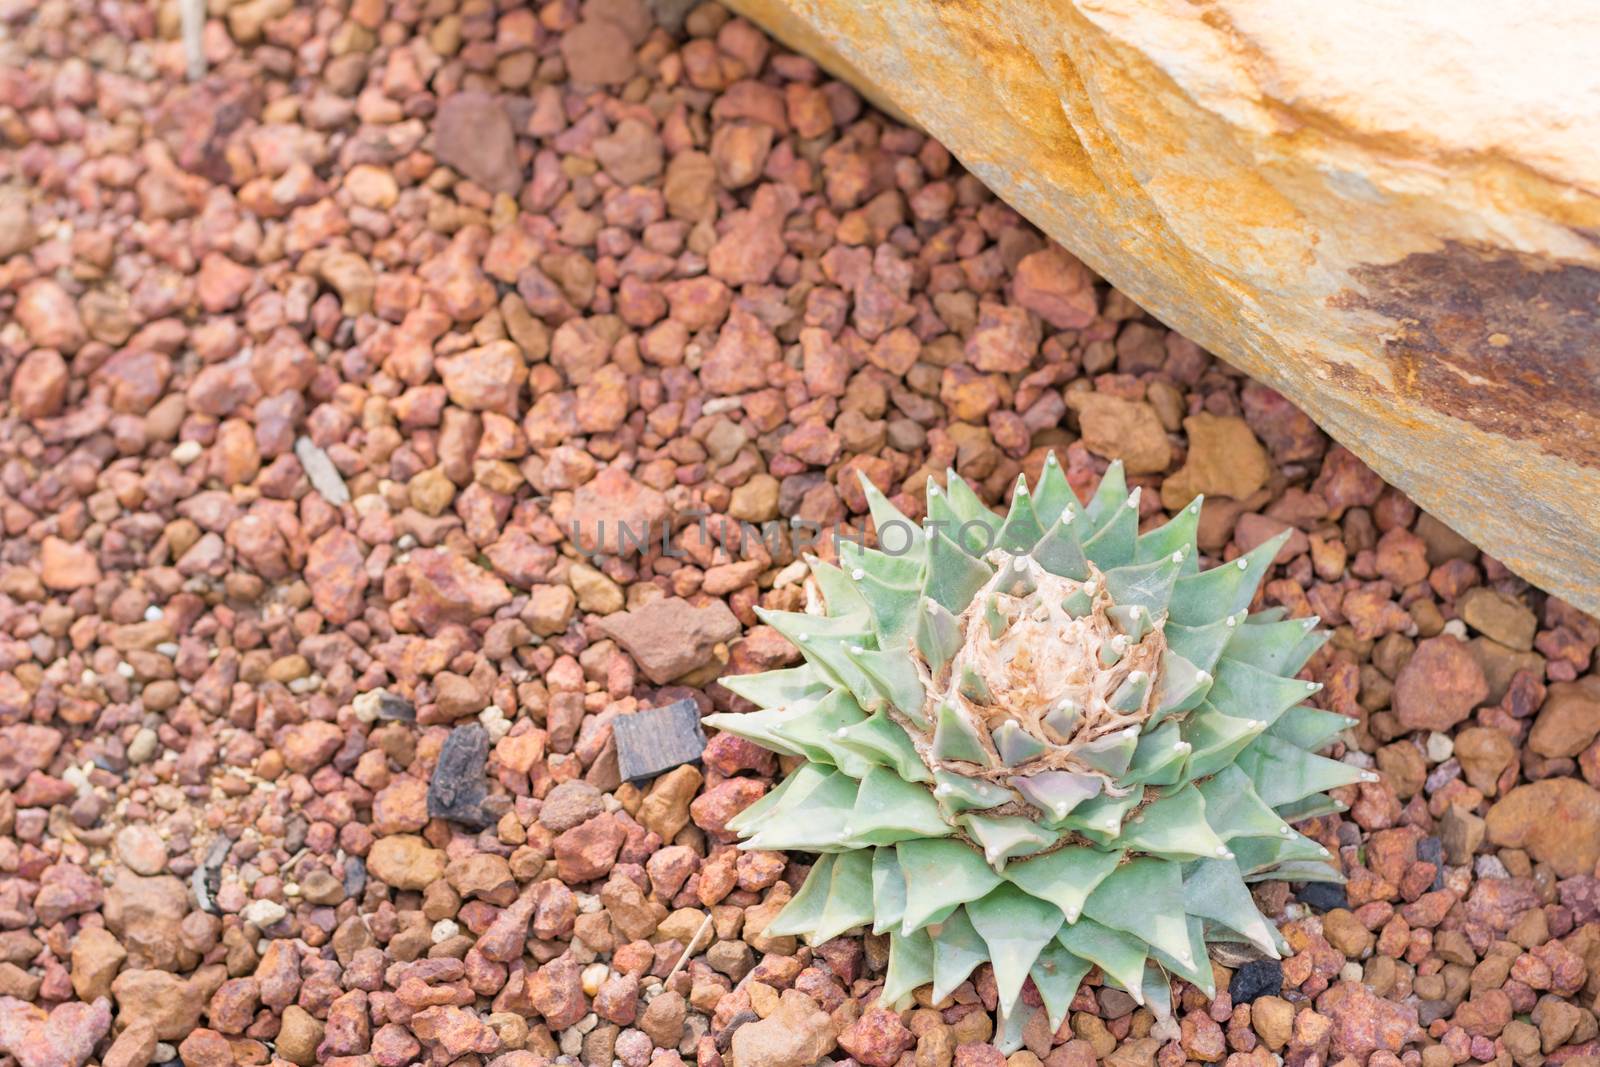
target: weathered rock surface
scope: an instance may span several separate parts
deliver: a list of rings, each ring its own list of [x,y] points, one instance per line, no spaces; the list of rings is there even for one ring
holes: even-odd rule
[[[878,104],[921,123],[991,187],[1125,293],[1178,330],[1288,396],[1390,482],[1519,573],[1592,612],[1600,608],[1600,508],[1599,248],[1588,235],[1600,220],[1599,71],[1590,60],[1600,17],[1581,6],[1542,0],[1530,8],[1430,6],[1383,0],[1344,5],[1108,0],[947,4],[902,0],[866,5],[840,0],[732,0],[731,5],[864,89]]]
[[[1562,777],[1516,787],[1489,810],[1487,817],[1488,840],[1497,847],[1525,848],[1536,861],[1549,863],[1559,877],[1567,878],[1591,872],[1600,857],[1600,793],[1580,780]]]

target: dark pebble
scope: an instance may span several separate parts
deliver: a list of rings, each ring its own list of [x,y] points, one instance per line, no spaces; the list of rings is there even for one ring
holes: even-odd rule
[[[1281,992],[1283,980],[1281,963],[1275,959],[1247,962],[1236,971],[1229,984],[1229,994],[1234,1004],[1249,1003],[1262,996],[1276,996]]]
[[[364,862],[360,856],[346,856],[344,868],[343,887],[347,896],[353,898],[359,898],[364,891],[367,881],[367,871]]]
[[[380,695],[377,713],[379,720],[415,722],[415,708],[413,702],[400,695],[385,691]]]
[[[475,830],[485,829],[493,821],[482,805],[488,793],[485,772],[489,748],[488,734],[480,723],[455,727],[446,739],[429,782],[427,797],[427,810],[430,818],[446,818]]]
[[[1343,885],[1324,882],[1312,882],[1306,884],[1296,891],[1296,899],[1316,910],[1324,912],[1334,909],[1348,907],[1348,898]]]
[[[1420,841],[1418,845],[1418,857],[1421,861],[1434,864],[1436,868],[1435,877],[1430,890],[1437,891],[1444,888],[1444,863],[1442,849],[1442,841],[1437,837],[1430,836]]]

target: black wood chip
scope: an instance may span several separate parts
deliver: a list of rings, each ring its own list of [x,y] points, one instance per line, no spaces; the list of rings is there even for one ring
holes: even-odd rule
[[[427,809],[430,817],[450,819],[476,831],[493,824],[494,819],[483,807],[487,796],[486,765],[489,749],[488,733],[480,723],[455,727],[445,741],[430,780],[427,796]]]
[[[651,778],[675,767],[700,760],[707,742],[700,721],[699,708],[692,699],[683,699],[664,706],[618,717],[613,723],[620,777],[631,782]]]

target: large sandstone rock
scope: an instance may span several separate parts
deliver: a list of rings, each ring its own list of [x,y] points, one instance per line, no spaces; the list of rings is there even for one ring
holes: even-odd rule
[[[1290,397],[1386,478],[1520,573],[1593,612],[1600,604],[1600,358],[1600,156],[1593,149],[1600,132],[1600,11],[1572,0],[1534,0],[1528,5],[1428,5],[1396,0],[1250,2],[1246,0],[992,0],[729,0],[737,8],[941,139],[979,177],[1114,284],[1169,324]]]

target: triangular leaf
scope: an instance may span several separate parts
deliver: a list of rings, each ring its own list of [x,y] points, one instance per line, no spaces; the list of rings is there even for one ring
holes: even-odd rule
[[[1063,912],[1069,922],[1077,922],[1088,898],[1098,886],[1119,864],[1124,854],[1121,850],[1107,851],[1077,846],[1068,846],[1043,855],[1010,864],[1005,871],[1005,877],[1032,895],[1048,901]]]
[[[1124,505],[1128,496],[1128,492],[1122,461],[1118,459],[1111,462],[1089,502],[1086,510],[1092,526],[1097,530],[1114,516],[1116,509]]]
[[[1181,562],[1168,556],[1153,561],[1114,567],[1104,571],[1104,580],[1114,602],[1120,606],[1138,605],[1155,617],[1165,612],[1181,568]]]
[[[1182,960],[1188,953],[1188,936],[1183,920],[1184,911],[1181,870],[1177,863],[1145,857],[1129,860],[1113,871],[1090,896],[1085,906],[1085,915],[1104,925],[1138,936],[1151,946]],[[1136,908],[1129,907],[1130,900],[1139,902]]]
[[[1175,552],[1183,552],[1182,574],[1197,572],[1199,559],[1196,542],[1201,505],[1200,497],[1195,499],[1165,524],[1139,537],[1135,554],[1135,561],[1141,563],[1168,557]]]
[[[935,728],[930,750],[936,760],[952,760],[973,763],[987,768],[995,765],[995,759],[986,748],[977,727],[962,709],[947,701],[939,703],[935,715]]]
[[[1013,554],[1023,554],[1029,552],[1040,539],[1045,531],[1037,516],[1025,480],[1019,476],[1007,516],[997,536],[997,546]]]
[[[846,649],[847,654],[868,679],[874,689],[876,698],[863,702],[862,707],[867,710],[875,710],[890,705],[921,727],[927,725],[923,707],[925,692],[922,680],[915,663],[902,646],[889,651],[869,650],[858,646]]]
[[[1198,862],[1186,871],[1184,885],[1186,908],[1190,914],[1218,923],[1241,935],[1273,958],[1279,958],[1274,930],[1257,908],[1235,862],[1230,859],[1211,859]]]
[[[1058,1031],[1063,1024],[1078,989],[1093,964],[1069,952],[1056,940],[1041,950],[1030,973],[1046,1009],[1052,1032]]]
[[[805,664],[798,667],[741,675],[726,675],[719,678],[718,683],[737,695],[763,709],[780,708],[800,699],[821,697],[827,693],[830,687],[824,675],[813,665]]]
[[[1086,580],[1090,573],[1089,565],[1080,540],[1080,532],[1086,525],[1086,521],[1068,510],[1052,525],[1035,545],[1030,554],[1047,573],[1078,581]]]
[[[914,746],[905,730],[881,711],[860,722],[835,731],[836,743],[877,764],[893,768],[899,777],[909,782],[932,782],[932,774],[917,754]]]
[[[1292,676],[1300,670],[1313,652],[1331,636],[1331,632],[1317,633],[1315,629],[1318,619],[1314,617],[1259,623],[1253,615],[1244,625],[1236,628],[1224,652],[1227,658],[1279,675]]]
[[[929,554],[922,594],[958,615],[965,610],[977,593],[993,575],[992,568],[964,552],[942,532],[936,532],[929,536]]]
[[[1258,586],[1270,567],[1277,552],[1289,535],[1286,531],[1235,560],[1202,572],[1177,579],[1169,609],[1169,618],[1176,623],[1189,626],[1203,625],[1247,609]]]
[[[1113,511],[1099,523],[1096,533],[1086,539],[1083,546],[1086,556],[1103,571],[1124,567],[1132,563],[1138,531],[1140,491],[1136,489]]]
[[[845,617],[870,611],[868,603],[862,596],[856,584],[860,579],[853,581],[841,568],[808,555],[806,560],[823,598],[829,617]]]
[[[876,530],[879,543],[884,545],[886,528],[893,527],[893,544],[896,549],[900,549],[900,539],[907,540],[906,553],[919,555],[923,544],[923,537],[920,527],[896,508],[863,471],[858,470],[857,474]]]
[[[1142,996],[1142,983],[1144,963],[1147,955],[1145,944],[1139,937],[1113,929],[1089,919],[1081,918],[1075,922],[1062,926],[1057,935],[1058,941],[1070,952],[1099,966],[1106,975],[1120,984],[1138,999]]]
[[[833,867],[828,895],[822,914],[809,938],[811,944],[821,944],[856,927],[870,924],[873,916],[872,867],[872,853],[864,848],[838,854]]]
[[[833,854],[824,854],[812,867],[800,889],[763,931],[763,936],[776,937],[795,935],[808,935],[815,929],[820,921],[831,886],[832,872],[837,857]]]
[[[1098,776],[1064,771],[1043,771],[1024,777],[1013,778],[1010,783],[1029,803],[1038,809],[1049,823],[1059,823],[1081,804],[1099,795],[1104,780]]]
[[[918,931],[907,937],[896,930],[890,930],[889,961],[880,1003],[893,1007],[908,999],[915,989],[934,981],[934,944],[927,931]]]
[[[1000,816],[996,817],[968,814],[961,817],[960,823],[972,839],[982,847],[988,863],[997,870],[1003,868],[1009,859],[1035,854],[1053,845],[1059,838],[1058,833],[1022,816]]]
[[[906,886],[895,850],[891,847],[880,847],[873,850],[872,878],[874,918],[873,934],[881,934],[893,927],[898,927],[903,917],[906,900]]]
[[[935,679],[939,678],[961,647],[963,638],[960,622],[956,615],[934,600],[922,597],[919,604],[915,643]]]
[[[988,956],[987,946],[974,927],[963,907],[953,912],[940,924],[938,931],[931,931],[934,953],[934,979],[932,997],[934,1003],[940,1002],[958,987]]]
[[[1355,724],[1356,720],[1338,713],[1326,711],[1309,706],[1301,705],[1289,709],[1268,729],[1267,734],[1311,752],[1316,752],[1328,744],[1344,730]]]
[[[974,926],[987,945],[994,972],[1001,1010],[1009,1013],[1013,1008],[1031,969],[1045,944],[1052,940],[1063,922],[1063,915],[1054,905],[1031,895],[1014,885],[1006,882],[981,899],[967,904],[966,910]]]
[[[1205,801],[1199,792],[1190,785],[1147,805],[1123,826],[1122,842],[1129,848],[1180,860],[1226,857],[1229,853],[1228,845],[1219,838],[1206,821]]]
[[[1310,795],[1365,780],[1368,773],[1357,767],[1311,754],[1271,736],[1261,736],[1237,757],[1237,764],[1250,778],[1262,800],[1272,807],[1292,803]]]
[[[1226,714],[1253,719],[1272,725],[1288,709],[1322,688],[1319,684],[1292,678],[1286,678],[1231,659],[1225,655],[1218,663],[1212,685],[1206,697],[1207,702]]]
[[[1034,509],[1042,525],[1047,529],[1057,523],[1061,516],[1071,513],[1083,518],[1083,510],[1055,454],[1052,450],[1047,454],[1040,479],[1033,492]]]
[[[900,843],[896,848],[907,890],[906,910],[902,930],[908,933],[927,925],[941,910],[983,897],[1002,880],[971,847],[961,842],[945,840],[923,840]]]
[[[1169,649],[1185,658],[1199,670],[1210,672],[1214,669],[1224,647],[1230,639],[1235,628],[1242,623],[1245,614],[1241,612],[1202,626],[1191,627],[1169,621],[1164,628],[1164,635]]]
[[[857,845],[887,845],[914,838],[948,836],[952,831],[926,787],[906,781],[888,767],[875,767],[862,779],[846,831],[851,842]]]

